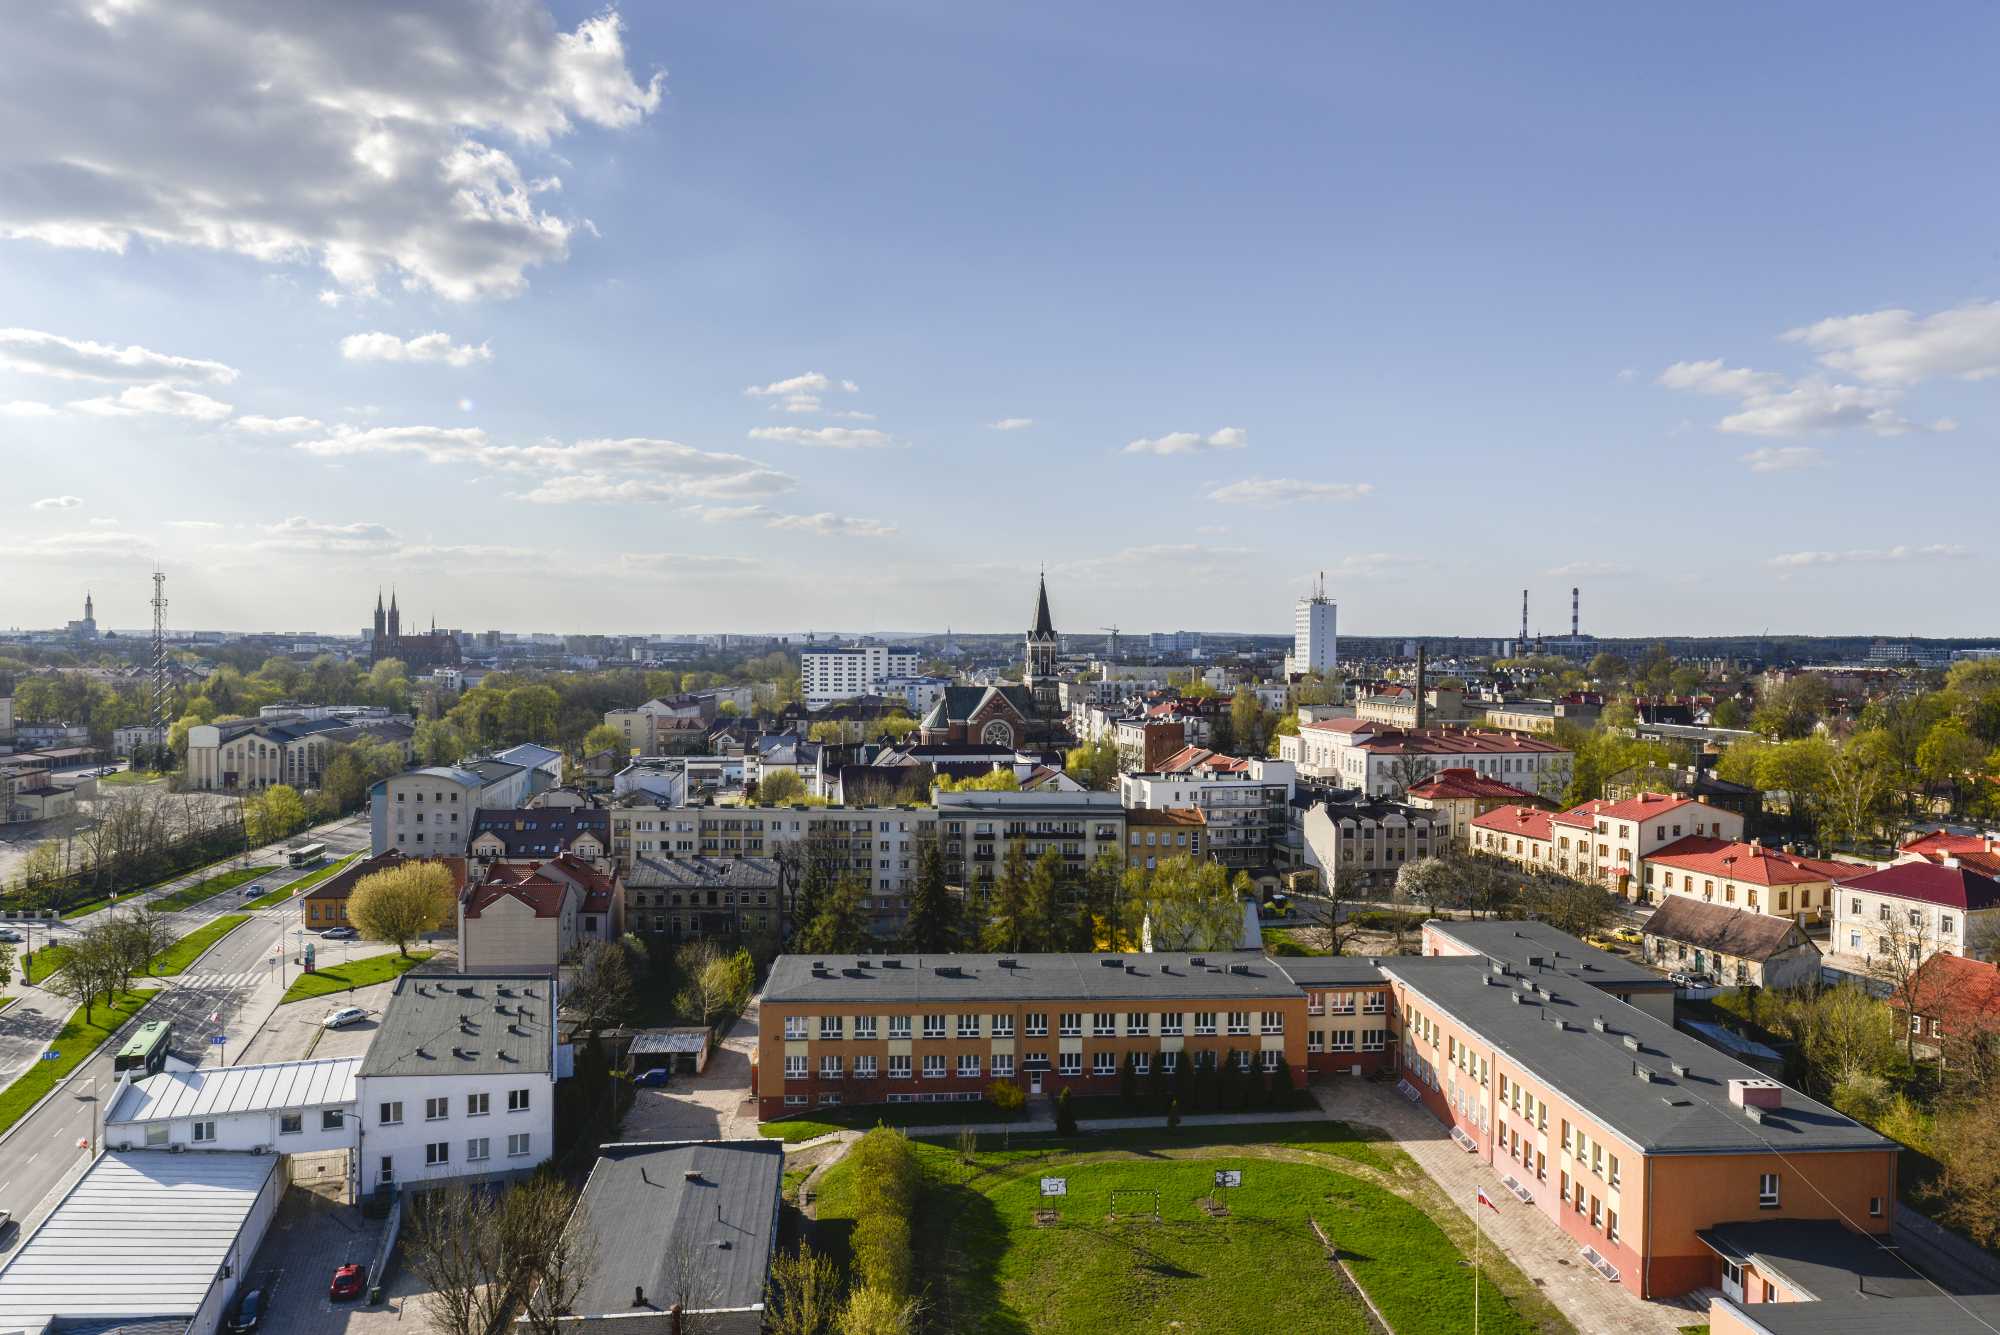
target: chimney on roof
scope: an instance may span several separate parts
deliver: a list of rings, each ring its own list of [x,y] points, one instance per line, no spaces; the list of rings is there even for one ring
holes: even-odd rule
[[[1773,1080],[1758,1078],[1732,1078],[1729,1083],[1729,1095],[1731,1103],[1745,1109],[1773,1110],[1781,1108],[1783,1087]]]

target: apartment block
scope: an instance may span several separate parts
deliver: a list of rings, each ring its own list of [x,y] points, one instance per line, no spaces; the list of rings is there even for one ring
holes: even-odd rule
[[[1291,799],[1297,786],[1294,766],[1281,760],[1236,757],[1188,746],[1169,758],[1157,770],[1126,773],[1120,776],[1120,801],[1128,809],[1196,808],[1202,812],[1207,830],[1207,855],[1231,869],[1262,869],[1277,863],[1289,829]]]
[[[883,694],[889,679],[917,677],[920,655],[916,649],[902,646],[859,645],[855,646],[804,649],[801,653],[802,686],[807,704],[823,704],[859,696]]]
[[[1077,877],[1107,849],[1125,860],[1126,813],[1117,795],[1105,793],[1014,792],[940,792],[934,795],[935,813],[948,879],[978,894],[989,892],[1010,849],[1018,844],[1031,863],[1051,848],[1059,854],[1066,872]]]

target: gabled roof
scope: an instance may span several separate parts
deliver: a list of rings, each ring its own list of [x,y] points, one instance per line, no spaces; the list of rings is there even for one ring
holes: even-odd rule
[[[1922,860],[1894,864],[1858,875],[1844,878],[1839,882],[1842,886],[1881,895],[1913,900],[1970,911],[2000,907],[2000,882],[1963,867],[1952,867]]]
[[[1246,759],[1221,753],[1197,746],[1190,745],[1184,747],[1161,763],[1156,772],[1160,774],[1221,773],[1240,773],[1248,769],[1249,763]]]
[[[582,898],[579,889],[568,882],[531,874],[519,879],[508,877],[492,879],[468,889],[462,902],[465,918],[475,920],[480,918],[485,910],[507,898],[528,906],[537,918],[561,917],[565,903],[573,897]]]
[[[2000,1033],[2000,966],[1939,951],[1921,965],[1911,980],[1911,997],[1918,1015],[1940,1018],[1959,1032],[1986,1030]]]
[[[1807,858],[1755,843],[1724,840],[1708,836],[1686,836],[1649,855],[1645,860],[1686,871],[1724,877],[1745,883],[1772,886],[1819,883],[1834,880],[1857,870],[1854,864]]]
[[[1558,824],[1589,827],[1599,819],[1621,820],[1636,823],[1658,818],[1690,806],[1700,807],[1705,810],[1714,810],[1692,798],[1650,792],[1619,801],[1596,799],[1581,804],[1558,815],[1555,819]]]
[[[463,890],[467,879],[466,859],[460,857],[408,858],[399,850],[391,850],[351,864],[340,872],[306,892],[301,898],[319,900],[346,899],[360,879],[374,873],[393,869],[408,861],[436,863],[443,866],[452,874],[454,895]]]
[[[1473,827],[1505,835],[1545,841],[1552,839],[1551,814],[1541,809],[1516,804],[1499,807],[1474,817],[1470,823]]]
[[[1990,852],[1995,850],[1995,842],[1990,836],[1958,834],[1940,828],[1908,839],[1897,850],[1902,853],[1916,853],[1935,860],[1947,855]]]
[[[609,848],[609,810],[588,807],[516,808],[483,808],[474,812],[467,845],[488,834],[501,842],[504,857],[551,857],[572,849],[579,838],[588,833],[602,847]]]
[[[697,856],[660,859],[643,857],[636,858],[626,880],[628,887],[635,889],[772,889],[780,884],[781,870],[777,859],[764,857],[714,858]]]
[[[355,1076],[363,1060],[359,1056],[226,1067],[210,1066],[153,1074],[132,1082],[105,1113],[106,1126],[200,1116],[205,1117],[274,1110],[295,1110],[350,1103],[356,1099]]]
[[[1509,800],[1532,803],[1538,800],[1538,796],[1466,767],[1452,767],[1440,770],[1430,778],[1410,788],[1409,795],[1431,799],[1488,799]]]
[[[1782,952],[1807,941],[1792,920],[1670,894],[1645,922],[1644,933],[1737,958],[1763,962]]]

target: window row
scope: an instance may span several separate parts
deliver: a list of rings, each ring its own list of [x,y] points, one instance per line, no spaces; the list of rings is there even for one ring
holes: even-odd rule
[[[451,1097],[437,1096],[424,1099],[424,1120],[428,1122],[447,1120],[451,1114]],[[378,1126],[397,1126],[404,1122],[404,1104],[399,1100],[381,1102],[378,1106]],[[489,1092],[477,1092],[464,1095],[464,1117],[479,1117],[489,1115],[491,1111]],[[511,1113],[529,1111],[531,1107],[531,1091],[528,1087],[507,1090],[506,1110]]]
[[[786,1016],[783,1023],[785,1040],[876,1041],[885,1033],[889,1039],[909,1039],[920,1034],[923,1039],[1015,1037],[1015,1016],[1010,1013],[985,1014],[970,1012],[911,1015],[850,1015]],[[1152,1036],[1156,1019],[1161,1036],[1185,1036],[1191,1018],[1193,1034],[1204,1037],[1226,1031],[1230,1035],[1281,1034],[1286,1030],[1283,1011],[1182,1012],[1057,1012],[1056,1031],[1062,1037]],[[1020,1028],[1025,1037],[1045,1037],[1050,1031],[1049,1012],[1024,1012]],[[1364,1007],[1364,1013],[1383,1013],[1386,1001],[1377,993]]]

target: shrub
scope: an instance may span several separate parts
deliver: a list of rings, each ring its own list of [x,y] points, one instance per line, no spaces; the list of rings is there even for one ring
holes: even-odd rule
[[[908,1297],[912,1265],[911,1231],[920,1171],[907,1138],[900,1132],[879,1125],[864,1135],[851,1152],[856,1204],[852,1250],[855,1273],[861,1284],[893,1298]]]
[[[1071,1102],[1070,1090],[1065,1086],[1056,1097],[1055,1106],[1057,1133],[1068,1138],[1079,1133]]]

